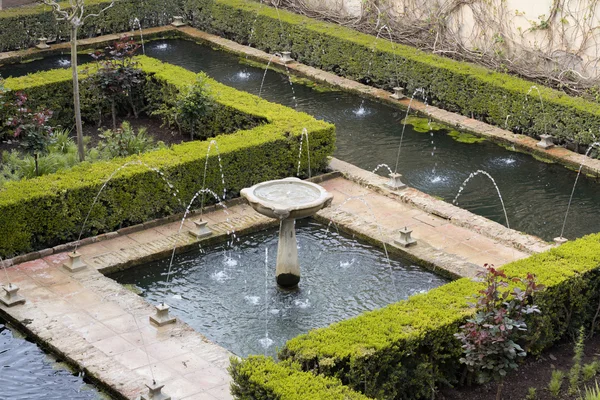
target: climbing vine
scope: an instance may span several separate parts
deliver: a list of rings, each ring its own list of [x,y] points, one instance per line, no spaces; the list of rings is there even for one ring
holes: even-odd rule
[[[358,13],[349,13],[348,8],[353,2],[332,0],[329,4],[307,0],[262,0],[275,6],[289,9],[294,12],[340,24],[387,39],[460,60],[473,62],[497,71],[511,73],[564,91],[570,94],[583,96],[600,101],[600,74],[599,63],[600,19],[599,0],[553,0],[546,12],[540,15],[529,15],[526,11],[517,9],[520,4],[509,4],[510,0],[357,0],[354,5],[361,8]]]

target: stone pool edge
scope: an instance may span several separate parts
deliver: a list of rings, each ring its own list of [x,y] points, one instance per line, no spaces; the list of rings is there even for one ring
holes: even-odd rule
[[[187,26],[177,28],[168,25],[145,29],[143,33],[146,41],[174,37],[185,37],[215,46],[227,52],[246,56],[264,65],[268,63],[283,72],[285,68],[297,75],[367,97],[392,106],[407,109],[410,104],[412,110],[445,124],[487,139],[512,151],[522,152],[550,162],[556,162],[569,169],[577,171],[581,168],[583,173],[596,178],[600,177],[600,159],[593,159],[562,147],[554,147],[547,149],[537,147],[538,140],[528,136],[514,133],[472,118],[444,110],[421,102],[415,99],[402,98],[398,100],[391,98],[392,93],[376,88],[312,67],[293,61],[286,64],[282,63],[279,58],[257,49]],[[50,49],[42,50],[32,48],[0,53],[0,65],[20,62],[24,60],[31,60],[38,56],[47,56],[63,52],[69,49],[68,41],[50,45]],[[113,34],[78,40],[78,46],[84,50],[116,40],[122,35],[126,33],[139,38],[139,32],[124,32],[119,34]]]

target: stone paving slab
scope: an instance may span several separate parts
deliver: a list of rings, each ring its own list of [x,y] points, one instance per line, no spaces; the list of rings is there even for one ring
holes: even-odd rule
[[[227,369],[231,353],[210,341],[181,321],[159,328],[149,324],[149,316],[155,313],[154,306],[102,274],[120,269],[135,267],[149,261],[170,256],[174,247],[180,252],[230,239],[232,234],[241,235],[277,225],[277,221],[262,216],[247,205],[235,200],[228,203],[227,212],[214,208],[202,216],[214,234],[210,237],[199,240],[187,232],[195,225],[190,221],[201,217],[196,213],[183,224],[167,217],[161,226],[154,222],[149,228],[141,230],[123,230],[121,234],[108,236],[101,242],[90,241],[78,249],[88,266],[85,270],[71,274],[61,266],[68,257],[65,252],[14,265],[6,270],[9,280],[20,287],[20,293],[28,300],[24,305],[7,308],[0,305],[0,314],[19,326],[55,353],[77,366],[118,397],[132,399],[146,392],[145,384],[155,379],[165,384],[165,392],[177,399],[231,399]],[[464,212],[454,206],[435,213],[429,212],[437,207],[448,207],[446,203],[436,200],[422,207],[414,201],[409,201],[407,195],[427,197],[410,188],[396,194],[379,187],[383,178],[333,160],[331,167],[343,170],[314,179],[334,195],[332,206],[317,213],[317,218],[325,222],[333,221],[340,229],[353,233],[376,244],[383,242],[390,251],[398,252],[420,264],[449,275],[473,277],[485,263],[502,264],[529,255],[501,241],[492,239],[469,227],[454,224],[454,217]],[[409,227],[419,243],[406,249],[394,244],[398,228]],[[449,212],[452,218],[439,217]],[[5,284],[6,278],[0,276],[0,281]]]

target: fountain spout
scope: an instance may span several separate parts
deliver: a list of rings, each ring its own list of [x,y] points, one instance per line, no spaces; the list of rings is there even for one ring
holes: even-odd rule
[[[319,185],[292,177],[279,180],[263,182],[248,188],[242,189],[241,194],[256,211],[268,217],[280,220],[280,227],[276,271],[276,280],[279,285],[286,288],[292,288],[298,285],[300,278],[300,268],[298,259],[297,242],[295,232],[295,220],[313,215],[321,209],[330,205],[333,196]]]

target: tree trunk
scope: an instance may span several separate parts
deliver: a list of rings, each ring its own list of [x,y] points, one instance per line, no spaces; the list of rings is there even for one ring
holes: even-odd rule
[[[71,29],[71,64],[73,79],[73,87],[74,109],[76,124],[77,140],[79,160],[84,162],[85,156],[83,138],[83,134],[80,105],[80,99],[77,64],[77,39],[78,27],[72,24]]]
[[[111,101],[111,109],[112,119],[113,131],[116,131],[117,127],[116,118],[116,108],[114,96]]]
[[[502,394],[503,384],[504,384],[503,380],[498,383],[498,384],[496,396],[496,400],[501,400],[502,398]]]

